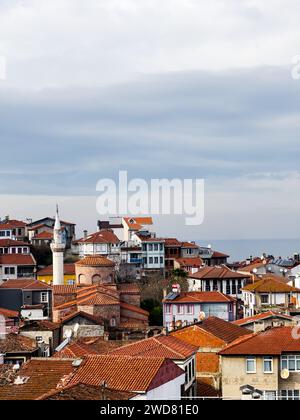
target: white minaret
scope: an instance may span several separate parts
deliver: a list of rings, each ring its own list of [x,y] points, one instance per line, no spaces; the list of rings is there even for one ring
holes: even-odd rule
[[[57,205],[56,218],[54,228],[54,236],[53,241],[51,244],[51,248],[53,255],[53,285],[64,285],[64,254],[66,245],[64,240],[60,222],[58,210],[58,206]]]

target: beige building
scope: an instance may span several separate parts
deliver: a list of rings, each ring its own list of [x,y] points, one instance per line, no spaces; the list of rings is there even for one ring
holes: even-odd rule
[[[245,337],[235,341],[220,353],[222,360],[222,394],[224,399],[269,399],[274,400],[279,399],[300,400],[300,338],[298,327],[280,327],[268,330],[264,332]]]

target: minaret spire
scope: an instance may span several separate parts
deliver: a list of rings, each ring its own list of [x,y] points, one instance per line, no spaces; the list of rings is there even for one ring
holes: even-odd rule
[[[56,214],[54,228],[53,241],[51,244],[51,248],[53,255],[53,285],[64,285],[64,253],[66,245],[63,237],[63,233],[61,228],[61,224],[59,216],[58,204],[56,207]]]

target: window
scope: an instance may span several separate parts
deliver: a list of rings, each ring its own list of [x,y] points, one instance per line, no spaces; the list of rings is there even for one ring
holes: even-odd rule
[[[264,373],[273,373],[273,357],[265,356],[267,357],[264,357],[263,365]]]
[[[170,304],[168,304],[165,306],[165,310],[166,314],[170,315],[172,313],[172,309]]]
[[[261,295],[261,304],[269,304],[269,295],[265,294],[266,295]]]
[[[148,245],[148,250],[151,251],[153,251],[153,245],[151,244]]]
[[[162,257],[160,257],[160,263],[163,264],[164,262],[164,258]]]
[[[183,313],[184,315],[184,305],[178,305],[177,308],[177,313],[182,315]]]
[[[187,305],[187,314],[189,315],[193,315],[194,311],[193,305],[189,305],[191,304]]]
[[[67,280],[67,284],[70,285],[75,285],[75,281],[73,280]]]
[[[14,275],[15,273],[15,268],[13,267],[5,267],[4,271],[5,275]]]
[[[300,355],[290,355],[286,356],[282,356],[281,359],[281,370],[287,369],[291,372],[300,372]]]
[[[155,264],[158,264],[159,262],[159,258],[157,257],[156,256],[154,260]]]
[[[41,295],[41,303],[48,303],[48,293],[46,292],[42,292]]]
[[[257,358],[250,356],[246,358],[246,373],[249,374],[256,373],[256,359]]]
[[[110,321],[110,325],[111,327],[115,327],[116,325],[116,319],[114,318],[113,317]]]
[[[298,390],[283,390],[281,391],[280,392],[280,399],[283,400],[300,400],[300,391]]]
[[[149,264],[153,264],[153,257],[150,257],[149,260]]]
[[[232,294],[231,293],[230,281],[227,281],[226,284],[226,294],[228,295]]]
[[[159,245],[157,244],[154,245],[154,250],[157,251],[159,250]]]

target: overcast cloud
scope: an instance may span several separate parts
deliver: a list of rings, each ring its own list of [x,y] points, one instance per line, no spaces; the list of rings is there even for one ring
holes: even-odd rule
[[[206,220],[200,228],[189,229],[172,217],[159,222],[161,234],[183,235],[187,238],[232,238],[299,237],[300,175],[299,161],[300,103],[300,82],[291,78],[291,58],[300,53],[300,33],[297,18],[300,14],[300,3],[295,0],[221,0],[210,2],[191,0],[90,0],[84,2],[77,0],[10,0],[0,2],[0,54],[7,58],[7,79],[0,82],[0,153],[1,157],[0,214],[10,213],[14,217],[37,217],[52,213],[57,199],[61,204],[64,217],[92,230],[95,226],[95,186],[100,177],[117,177],[119,168],[128,170],[130,177],[206,178]]]

